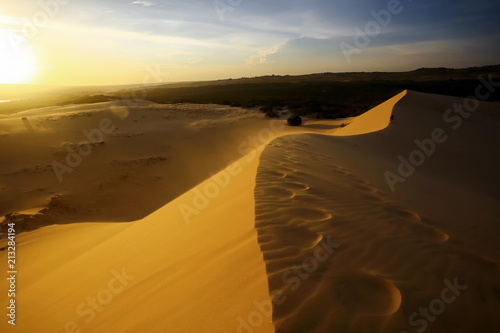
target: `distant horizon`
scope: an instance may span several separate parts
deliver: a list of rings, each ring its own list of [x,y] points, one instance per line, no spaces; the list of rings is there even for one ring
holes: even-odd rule
[[[409,70],[393,71],[378,71],[380,70],[369,71],[327,72],[329,71],[321,72],[316,72],[297,74],[266,74],[255,76],[228,77],[222,78],[199,80],[173,81],[168,81],[145,84],[141,83],[107,84],[69,85],[54,85],[31,83],[0,83],[0,86],[8,86],[19,87],[26,86],[52,88],[86,88],[111,87],[140,86],[144,85],[149,86],[169,84],[195,83],[200,82],[210,82],[232,80],[259,78],[276,76],[274,77],[284,77],[291,76],[289,77],[308,76],[326,74],[360,74],[367,73],[365,74],[386,73],[409,73],[424,69],[431,70],[436,69],[459,70],[465,70],[475,68],[479,68],[500,66],[500,63],[496,64],[479,65],[463,67],[448,67],[444,66],[436,67],[421,67]]]

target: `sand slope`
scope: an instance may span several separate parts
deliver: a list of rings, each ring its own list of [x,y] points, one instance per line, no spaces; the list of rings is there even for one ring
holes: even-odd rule
[[[17,222],[18,240],[17,252],[19,271],[17,284],[18,322],[15,328],[2,322],[2,329],[20,332],[60,332],[64,331],[101,332],[107,331],[126,332],[234,332],[256,322],[259,332],[273,332],[271,307],[265,270],[255,228],[253,193],[259,153],[267,143],[286,129],[281,120],[270,120],[253,111],[216,106],[183,105],[167,106],[139,103],[125,119],[116,119],[109,104],[101,108],[81,106],[81,110],[44,111],[38,117],[36,111],[29,112],[34,131],[28,132],[20,117],[5,118],[0,124],[4,132],[2,149],[12,157],[3,167],[4,193],[18,192],[18,197],[3,197],[5,209],[16,213],[7,217],[5,222]],[[57,182],[53,170],[39,170],[24,164],[46,165],[52,162],[54,145],[77,144],[82,138],[81,130],[99,128],[99,122],[105,118],[115,119],[117,129],[103,136],[103,143],[61,183]],[[126,220],[145,214],[145,218],[129,223],[83,223],[42,227],[46,224],[93,220]],[[150,215],[151,202],[165,206]],[[0,260],[6,260],[5,240],[1,244]],[[43,128],[52,122],[63,129]],[[7,280],[1,280],[0,287],[7,291]],[[6,298],[1,298],[1,306],[6,306]],[[8,150],[15,143],[21,148]],[[41,202],[32,192],[40,193]],[[33,228],[40,228],[35,231],[20,233]]]
[[[226,167],[232,161],[252,152],[256,147],[264,145],[277,133],[258,135],[262,129],[272,130],[269,123],[260,112],[214,105],[194,105],[190,104],[162,105],[144,101],[122,101],[122,104],[106,103],[31,110],[0,120],[0,148],[3,158],[0,167],[0,216],[16,213],[9,220],[22,221],[23,230],[30,230],[46,224],[98,221],[120,222],[141,219]],[[101,129],[102,121],[108,121],[111,130],[105,134]],[[54,162],[60,171],[58,176],[54,171]],[[92,141],[90,147],[79,143]]]
[[[345,136],[358,135],[375,132],[384,129],[389,125],[391,116],[395,105],[407,94],[406,90],[370,110],[350,121],[348,126],[336,130],[334,135],[339,136]]]
[[[262,154],[255,193],[256,207],[256,225],[269,279],[270,290],[275,300],[274,322],[277,332],[392,332],[424,330],[428,332],[465,332],[498,330],[500,321],[496,315],[500,310],[500,263],[497,258],[500,230],[498,219],[500,215],[499,194],[490,189],[500,186],[495,170],[500,164],[494,152],[500,149],[498,111],[495,105],[481,104],[479,109],[459,130],[450,129],[442,119],[443,111],[462,100],[409,92],[394,108],[395,120],[383,132],[349,137],[332,137],[307,134],[282,137],[273,141]],[[385,181],[384,172],[397,169],[399,154],[410,154],[415,148],[414,139],[424,139],[437,127],[449,134],[449,141],[438,145],[434,154],[403,183],[398,183],[394,194]],[[359,127],[350,130],[363,132],[374,113],[381,113],[385,119],[390,113],[375,109],[352,122]],[[452,298],[452,294],[442,293],[447,286],[446,281],[467,286],[466,292],[459,290],[450,304],[439,301],[442,296]],[[419,313],[420,309],[432,306],[437,316],[431,312],[428,319]]]
[[[230,177],[228,185],[197,214],[192,215],[187,222],[179,209],[180,204],[193,205],[193,200],[197,200],[197,191],[213,185],[215,180],[210,179],[143,220],[122,224],[78,224],[46,227],[19,237],[18,255],[19,259],[19,315],[17,328],[7,327],[8,331],[27,332],[57,332],[74,325],[85,332],[197,332],[236,332],[239,316],[246,318],[255,310],[256,305],[269,300],[263,263],[254,228],[253,193],[257,159],[249,161],[242,160],[238,166],[240,173]],[[272,332],[270,313],[262,318],[261,332]],[[111,282],[118,275],[123,277],[123,283]],[[2,288],[7,286],[2,280]]]
[[[301,128],[283,128],[247,111],[209,106],[163,106],[139,103],[105,141],[75,173],[75,177],[54,186],[52,170],[38,170],[51,161],[41,146],[60,147],[62,142],[79,142],[82,128],[94,128],[102,118],[116,116],[110,105],[60,113],[44,110],[38,119],[34,111],[28,116],[37,134],[25,134],[26,128],[19,116],[0,120],[0,147],[10,157],[1,169],[2,192],[12,194],[16,188],[19,200],[3,201],[5,213],[32,210],[9,218],[42,226],[43,218],[30,216],[40,210],[58,224],[72,216],[74,221],[137,220],[129,223],[85,223],[49,226],[18,235],[18,325],[14,328],[2,322],[0,326],[10,332],[184,332],[414,332],[420,329],[430,332],[497,331],[500,327],[496,314],[500,311],[500,264],[497,259],[500,215],[497,177],[500,119],[497,105],[485,103],[455,130],[449,127],[457,123],[443,121],[443,112],[462,100],[407,91],[359,117],[343,129],[336,129],[342,121],[309,121]],[[407,158],[416,148],[415,139],[428,139],[436,128],[442,128],[448,137],[413,173],[391,190],[384,173],[398,173],[399,155]],[[439,313],[427,319],[417,312],[430,306]],[[32,157],[19,160],[20,153],[35,153]],[[0,251],[0,260],[6,260],[6,251]],[[450,285],[467,286],[449,291]],[[0,286],[5,291],[8,283],[3,279]],[[389,124],[390,114],[394,113],[396,119]],[[0,306],[7,306],[3,297]]]

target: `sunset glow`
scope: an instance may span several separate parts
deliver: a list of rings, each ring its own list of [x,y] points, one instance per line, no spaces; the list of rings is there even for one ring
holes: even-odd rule
[[[488,1],[469,2],[465,1],[451,2],[379,0],[366,3],[355,3],[346,0],[292,1],[283,2],[251,1],[122,1],[43,0],[15,3],[3,7],[0,19],[0,83],[32,83],[56,85],[93,85],[187,81],[267,75],[304,74],[317,72],[396,71],[412,70],[421,67],[468,67],[494,64],[500,58],[498,24],[493,14],[498,12],[499,3]],[[150,68],[157,69],[152,76]]]
[[[11,40],[6,31],[0,31],[0,36],[4,37],[0,39],[0,84],[16,84],[31,83],[37,73],[38,69],[34,50],[28,45],[16,44],[15,40]]]

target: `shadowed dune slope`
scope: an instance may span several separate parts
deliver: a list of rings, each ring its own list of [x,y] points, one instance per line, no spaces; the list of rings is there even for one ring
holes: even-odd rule
[[[498,189],[500,181],[496,174],[499,166],[500,120],[497,105],[484,103],[455,129],[458,121],[445,121],[442,116],[448,109],[464,100],[409,91],[393,108],[395,120],[384,130],[369,134],[341,137],[307,134],[283,136],[271,142],[261,155],[255,188],[256,226],[268,276],[270,293],[274,303],[273,321],[277,332],[411,332],[419,329],[428,332],[462,332],[499,330],[500,326],[500,264],[498,259],[500,227],[498,221],[500,210]],[[448,137],[444,142],[432,144],[427,140],[428,154],[423,153],[424,161],[402,182],[395,183],[393,192],[385,177],[387,171],[398,174],[399,155],[407,159],[418,147],[414,141],[430,138],[435,130]],[[378,112],[385,120],[390,114],[387,109],[376,108],[352,122],[358,127],[338,130],[364,133]],[[430,308],[434,311],[427,317],[420,313],[420,308]],[[452,295],[448,284],[459,285]]]

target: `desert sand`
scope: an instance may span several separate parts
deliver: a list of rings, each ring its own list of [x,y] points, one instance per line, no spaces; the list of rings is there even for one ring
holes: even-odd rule
[[[161,105],[140,100],[38,109],[0,118],[0,180],[2,224],[16,222],[17,260],[16,327],[1,321],[2,332],[416,332],[492,332],[500,329],[500,228],[499,182],[500,115],[497,104],[481,102],[469,117],[442,118],[454,104],[464,104],[463,99],[405,91],[357,118],[345,120],[307,120],[302,127],[286,127],[283,120],[271,120],[256,111],[213,105]],[[6,239],[0,240],[0,261],[7,262]],[[8,281],[2,278],[1,291],[8,291]],[[7,298],[0,298],[0,308],[7,308]]]

